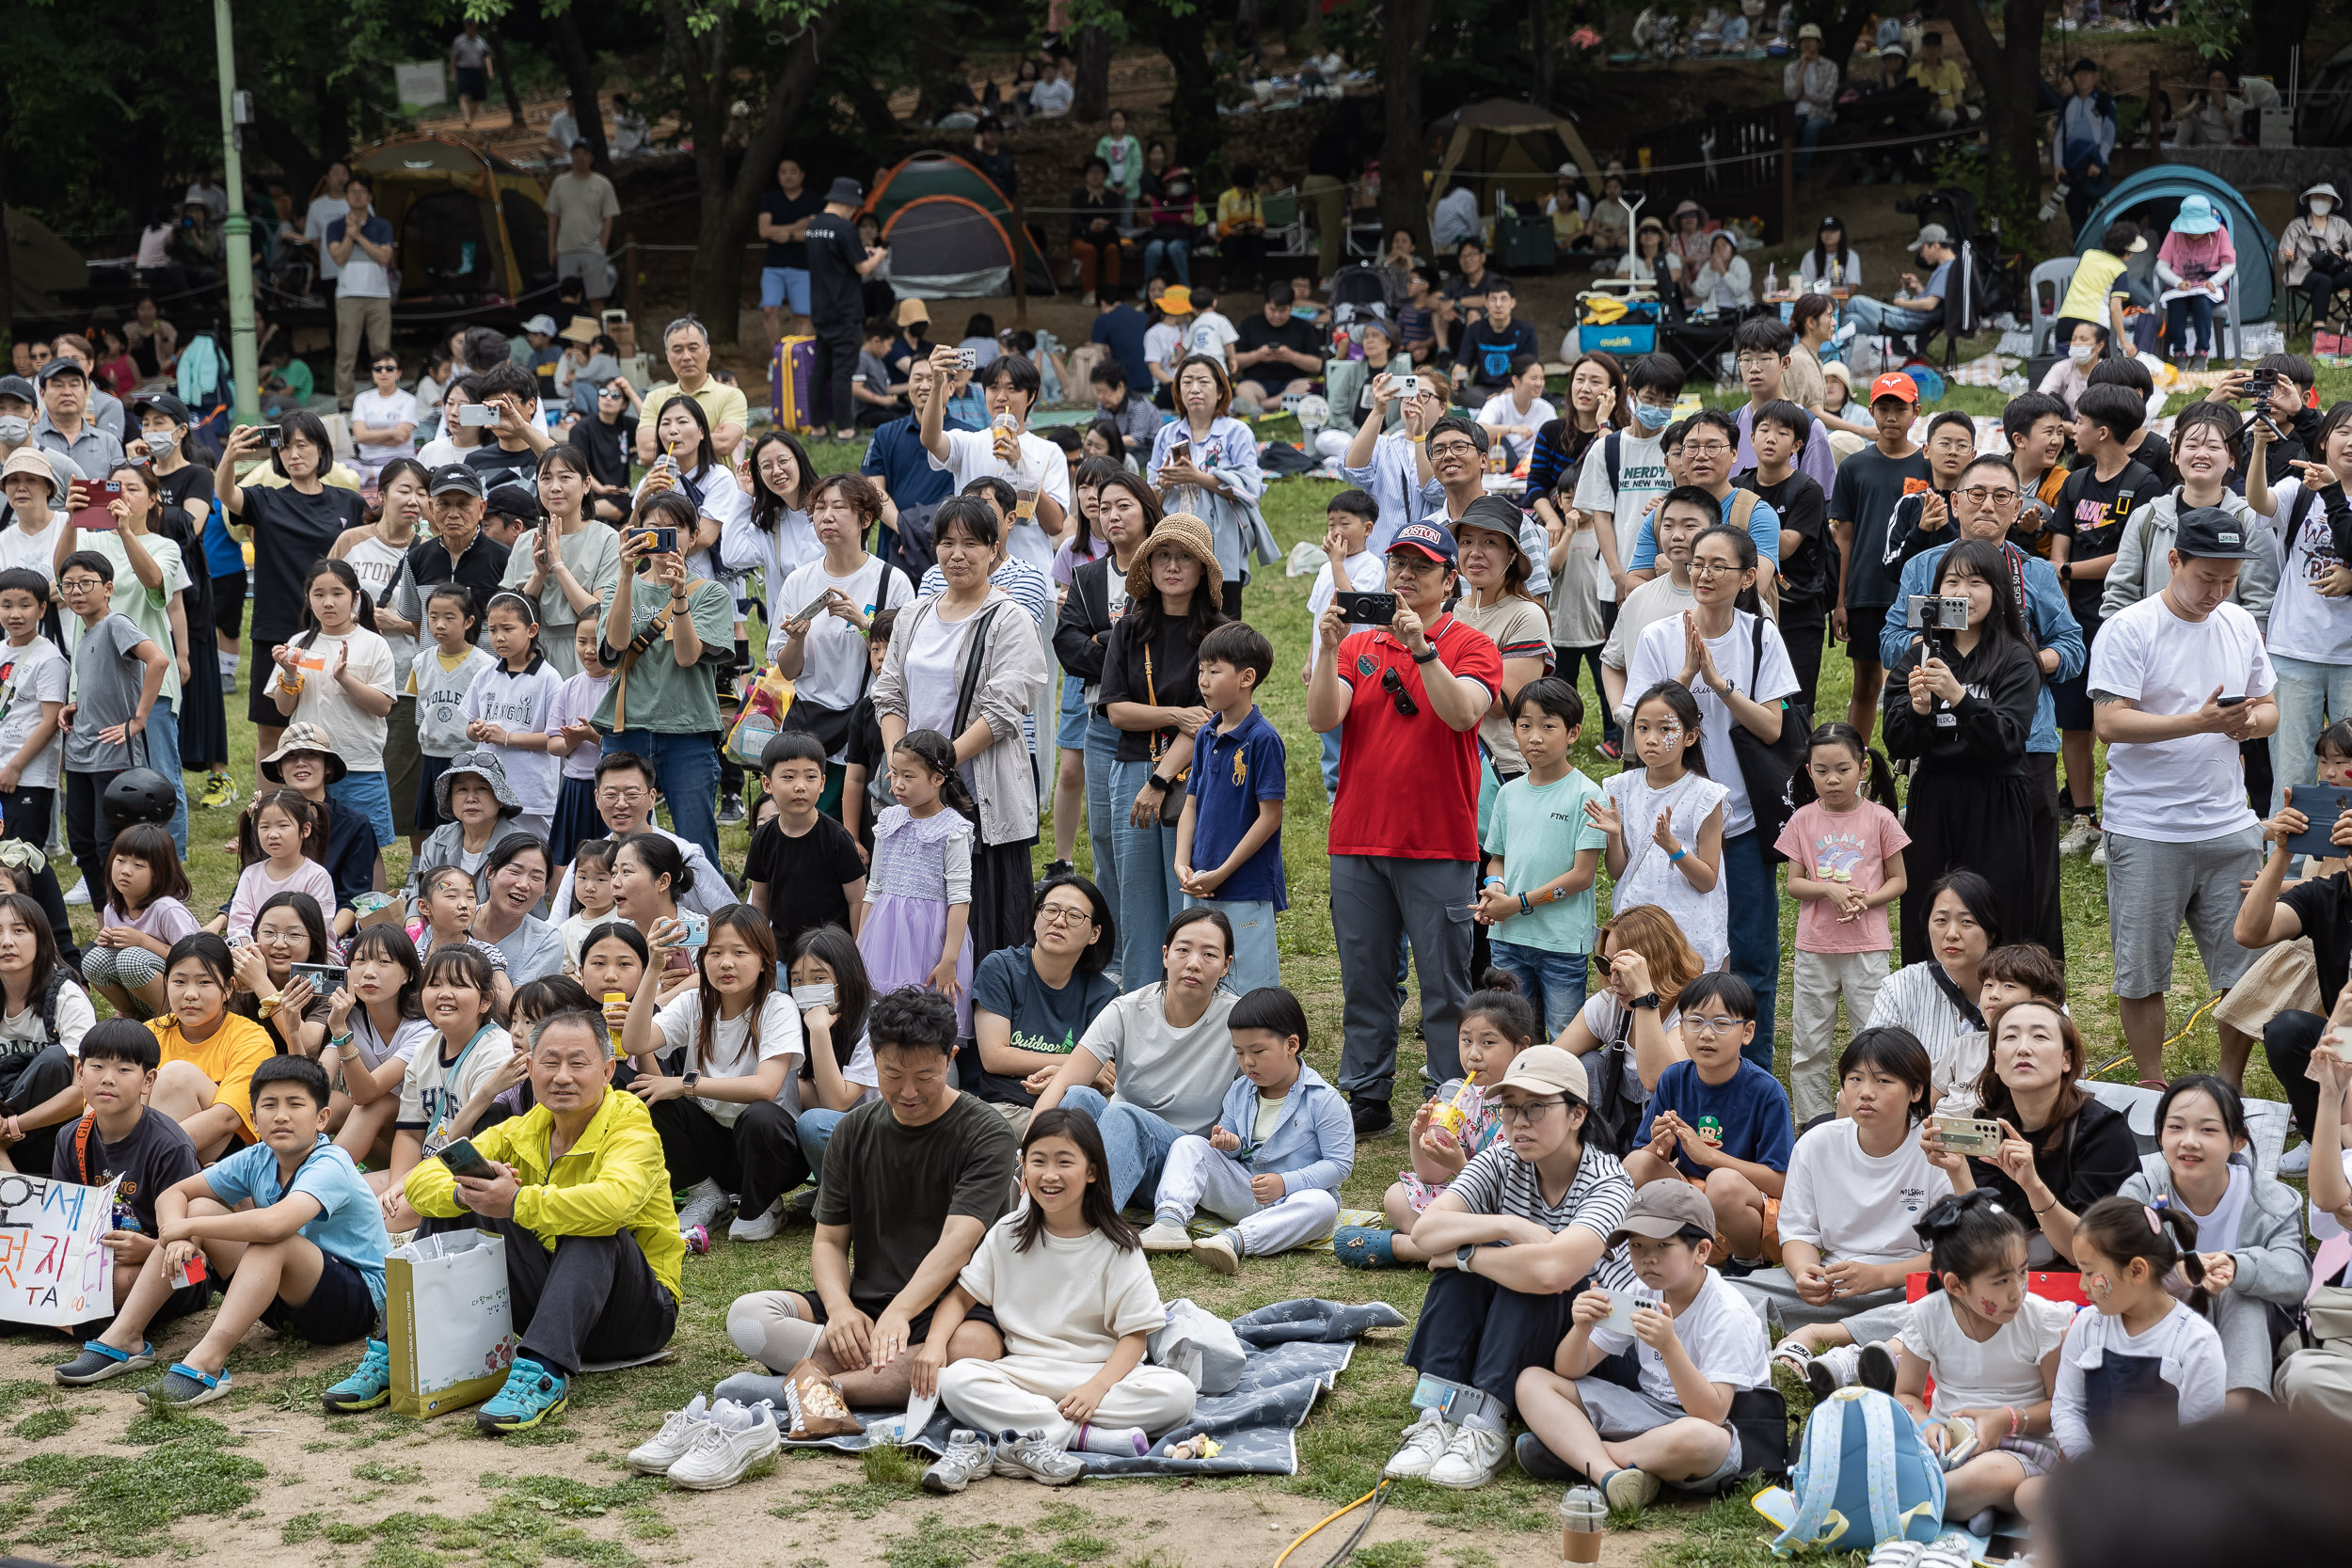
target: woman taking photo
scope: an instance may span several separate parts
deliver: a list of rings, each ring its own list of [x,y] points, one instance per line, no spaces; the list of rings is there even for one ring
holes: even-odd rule
[[[650,943],[657,929],[678,929],[679,898],[693,888],[694,877],[675,845],[666,834],[648,831],[631,834],[622,840],[614,855],[612,885],[615,917],[626,921]],[[681,947],[669,948],[662,976],[665,1002],[691,982],[693,972],[693,954]],[[583,944],[583,974],[587,957],[587,944]]]
[[[1264,485],[1250,428],[1230,416],[1232,384],[1221,360],[1192,354],[1178,363],[1175,385],[1177,417],[1157,431],[1146,473],[1158,492],[1165,514],[1185,513],[1203,520],[1212,540],[1224,619],[1239,618],[1248,562],[1258,551],[1265,527],[1258,506]],[[1257,559],[1276,559],[1270,548]]]
[[[1927,896],[1929,952],[1927,958],[1896,970],[1882,985],[1868,1019],[1869,1028],[1899,1028],[1915,1037],[1930,1054],[1932,1071],[1934,1108],[1943,1115],[1974,1116],[1977,1085],[1987,1060],[1987,1026],[1979,1004],[1985,956],[2005,940],[1992,884],[1978,871],[1951,871],[1930,885]]]
[[[1151,983],[1161,968],[1158,951],[1169,919],[1186,904],[1174,870],[1177,830],[1197,730],[1216,716],[1200,703],[1197,653],[1203,638],[1229,618],[1218,607],[1220,572],[1208,529],[1200,518],[1179,513],[1164,517],[1127,572],[1128,610],[1110,632],[1104,654],[1102,710],[1120,735],[1108,800],[1117,875],[1118,926],[1122,937],[1120,973],[1130,990]]]
[[[870,696],[886,750],[894,751],[911,730],[931,729],[950,737],[959,768],[979,807],[968,933],[975,963],[997,948],[1018,943],[1026,931],[1031,882],[1027,850],[1038,835],[1037,779],[1022,729],[1022,718],[1036,711],[1047,680],[1043,651],[1026,612],[988,577],[1002,537],[995,512],[985,500],[956,496],[941,503],[934,519],[934,539],[945,589],[938,596],[916,599],[899,612]]]
[[[537,464],[538,496],[548,516],[541,526],[527,531],[511,552],[501,585],[537,603],[540,650],[547,662],[567,678],[580,673],[576,628],[580,621],[592,618],[620,575],[619,535],[586,511],[592,476],[587,460],[577,447],[555,444],[541,453]]]
[[[680,393],[668,398],[656,417],[655,437],[660,455],[640,483],[634,499],[641,510],[651,498],[665,492],[678,493],[692,506],[696,519],[691,539],[681,536],[680,546],[690,575],[714,578],[720,575],[717,551],[726,526],[739,522],[749,501],[733,475],[719,461],[705,412],[694,399]]]
[[[227,517],[248,527],[253,546],[251,630],[259,666],[302,629],[310,566],[329,553],[342,534],[366,523],[364,503],[358,493],[324,484],[324,474],[332,462],[332,439],[318,417],[299,409],[278,419],[279,446],[267,448],[262,426],[246,425],[230,433],[213,480]],[[261,677],[249,681],[246,718],[257,727],[256,750],[263,754],[276,749],[285,721]],[[238,468],[266,450],[270,472],[284,483],[242,485]]]
[[[187,412],[175,397],[159,392],[133,400],[133,409],[142,427],[137,438],[150,453],[149,467],[160,508],[153,530],[178,546],[188,583],[182,595],[185,636],[176,651],[185,672],[177,715],[181,768],[185,772],[204,772],[208,777],[205,803],[225,804],[229,797],[226,771],[230,755],[222,673],[210,646],[219,610],[204,538],[211,515],[213,478],[211,470],[190,460]]]
[[[2036,940],[2055,953],[2062,952],[2063,929],[2043,929],[2042,911],[2058,908],[2052,884],[2058,875],[2055,818],[2026,768],[2025,756],[2042,683],[2039,664],[2011,587],[2011,571],[2000,544],[1965,539],[1947,549],[1937,569],[1935,594],[1969,603],[1967,626],[1920,637],[1889,673],[1883,715],[1885,746],[1890,759],[1915,759],[1904,821],[1912,842],[1903,856],[1913,887],[1925,889],[1952,870],[1973,869],[1991,882],[2001,927],[2012,940]],[[1903,895],[1900,962],[1918,962],[1929,955],[1929,894]]]
[[[133,621],[167,656],[167,674],[135,756],[170,780],[180,796],[170,826],[176,846],[184,857],[187,849],[187,816],[179,754],[180,718],[186,708],[185,687],[192,674],[186,589],[192,580],[179,542],[158,531],[166,511],[162,490],[145,464],[127,459],[116,465],[106,477],[122,489],[106,506],[115,525],[109,529],[76,528],[71,516],[49,533],[55,541],[44,575],[56,576],[64,561],[76,550],[91,551],[107,559],[113,569],[111,608]],[[77,617],[63,617],[65,639],[58,644],[71,659],[84,630]]]
[[[796,683],[787,724],[812,732],[826,750],[826,785],[818,809],[838,816],[851,716],[872,679],[867,638],[875,616],[911,602],[914,594],[904,574],[866,550],[866,531],[881,515],[882,494],[861,475],[835,474],[818,481],[809,493],[809,519],[823,554],[794,568],[771,599],[771,626],[766,654],[779,674]]]
[[[294,964],[334,964],[337,957],[321,907],[308,893],[287,892],[272,895],[255,914],[251,941],[230,950],[233,986],[229,1010],[263,1025],[279,1054],[302,1054],[318,1060],[327,1037],[328,999],[318,992],[310,979],[293,974]]]
[[[545,845],[528,836],[507,837],[492,848],[484,865],[489,891],[481,903],[471,927],[473,937],[497,948],[505,960],[505,974],[515,986],[562,973],[565,950],[558,928],[532,912],[541,906],[548,886],[550,865]]]
[[[1054,634],[1055,651],[1065,672],[1083,681],[1086,817],[1097,886],[1119,886],[1112,776],[1121,734],[1103,711],[1101,690],[1109,635],[1128,608],[1128,576],[1141,549],[1163,517],[1156,495],[1138,475],[1101,474],[1093,524],[1108,546],[1109,555],[1076,568]]]
[[[418,539],[428,503],[430,470],[413,456],[389,462],[378,473],[378,510],[372,523],[341,535],[328,554],[350,564],[374,607],[375,627],[391,650],[395,673],[393,707],[388,716],[382,764],[391,796],[395,833],[413,833],[421,764],[417,729],[417,702],[406,678],[423,629],[392,608],[405,576],[413,590],[413,575],[408,573],[407,554]]]

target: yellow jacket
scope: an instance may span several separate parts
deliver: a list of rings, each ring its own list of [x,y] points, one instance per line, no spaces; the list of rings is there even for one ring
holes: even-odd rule
[[[512,1165],[520,1180],[513,1215],[517,1224],[540,1236],[548,1251],[563,1235],[605,1236],[626,1229],[636,1239],[657,1278],[682,1303],[680,1276],[685,1245],[678,1230],[662,1146],[645,1105],[633,1095],[611,1089],[575,1146],[558,1161],[548,1159],[554,1119],[545,1104],[473,1134],[471,1143],[485,1159]],[[438,1158],[429,1158],[410,1169],[404,1189],[409,1204],[421,1215],[452,1219],[467,1212],[456,1200],[453,1177]]]

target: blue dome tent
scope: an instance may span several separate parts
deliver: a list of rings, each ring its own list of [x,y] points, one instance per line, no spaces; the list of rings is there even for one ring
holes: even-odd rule
[[[2151,277],[2155,254],[2183,198],[2192,194],[2204,194],[2228,223],[2239,267],[2230,285],[2236,292],[2239,320],[2249,323],[2269,319],[2273,309],[2274,285],[2272,261],[2278,245],[2234,185],[2194,165],[2169,163],[2145,168],[2118,182],[2092,212],[2078,236],[2075,253],[2078,257],[2094,247],[2109,224],[2127,219],[2139,225],[2149,241],[2149,249],[2132,260],[2134,276]]]

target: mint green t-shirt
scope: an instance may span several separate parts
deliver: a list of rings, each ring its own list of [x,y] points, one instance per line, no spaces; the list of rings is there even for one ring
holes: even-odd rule
[[[1580,770],[1571,768],[1561,780],[1539,786],[1525,775],[1503,785],[1496,796],[1486,831],[1485,850],[1504,858],[1504,888],[1513,895],[1538,890],[1571,869],[1580,850],[1605,850],[1607,836],[1591,823],[1583,808],[1586,802],[1604,799],[1603,791]],[[1590,886],[1559,902],[1534,902],[1532,913],[1512,916],[1490,929],[1493,940],[1556,953],[1590,954],[1596,938],[1597,900],[1595,887]]]

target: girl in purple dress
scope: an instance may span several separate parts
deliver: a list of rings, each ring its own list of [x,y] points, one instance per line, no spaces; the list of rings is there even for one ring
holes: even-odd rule
[[[937,731],[918,730],[908,733],[889,755],[890,784],[898,804],[882,813],[875,825],[875,844],[866,894],[867,911],[857,941],[876,996],[911,985],[937,991],[955,1003],[961,1037],[972,1037],[969,990],[974,964],[968,931],[977,807],[956,767],[952,744]]]

